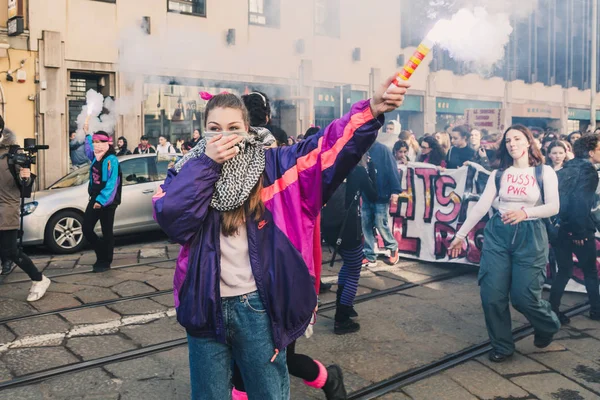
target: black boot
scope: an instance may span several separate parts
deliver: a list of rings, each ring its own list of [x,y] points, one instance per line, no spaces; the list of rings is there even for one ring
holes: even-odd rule
[[[566,325],[570,323],[570,318],[565,314],[561,312],[560,311],[557,315],[561,324],[562,325]]]
[[[336,294],[336,307],[338,307],[341,303],[341,297],[343,292],[344,286],[345,285],[338,285],[338,288]],[[350,306],[351,310],[349,314],[350,318],[354,318],[358,317],[358,314],[355,310],[353,306]]]
[[[106,257],[107,254],[106,243],[103,239],[99,239],[97,243],[95,244],[94,249],[96,256],[97,261],[93,266],[93,273],[101,273],[110,270],[111,266],[111,262],[108,261]]]
[[[337,306],[336,310],[334,328],[334,333],[339,335],[351,333],[356,332],[360,329],[360,325],[356,322],[353,321],[350,317],[351,307],[341,304]]]
[[[322,389],[325,393],[327,400],[345,400],[347,397],[346,388],[345,390],[343,379],[343,374],[341,368],[337,365],[333,364],[326,368],[328,374],[326,382]]]
[[[324,283],[321,279],[320,284],[319,294],[323,294],[327,292],[331,291],[332,284],[330,283]]]
[[[2,270],[0,274],[2,275],[6,275],[10,274],[14,266],[14,264],[12,260],[7,260],[3,262],[2,263]]]
[[[534,335],[534,343],[535,347],[539,348],[543,348],[547,347],[552,343],[553,339],[553,335],[540,335],[536,333]]]

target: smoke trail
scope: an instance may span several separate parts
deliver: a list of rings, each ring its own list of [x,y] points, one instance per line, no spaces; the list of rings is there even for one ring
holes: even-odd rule
[[[102,130],[110,134],[114,134],[117,120],[116,103],[109,97],[105,98],[99,93],[91,89],[86,94],[86,105],[82,109],[76,120],[77,126],[76,137],[79,142],[85,140],[86,133],[83,128],[86,121],[89,116],[89,123],[88,134]]]
[[[511,21],[529,16],[538,6],[538,0],[430,0],[428,12],[429,17],[435,19],[448,15],[448,18],[439,20],[427,37],[433,39],[443,49],[447,50],[452,58],[463,62],[479,71],[488,71],[502,60],[513,29]]]
[[[483,67],[491,67],[503,58],[505,47],[509,40],[513,29],[510,24],[508,15],[503,13],[497,14],[489,14],[486,9],[478,7],[473,10],[461,9],[449,20],[445,19],[438,21],[428,36],[442,48],[448,50],[453,58]]]

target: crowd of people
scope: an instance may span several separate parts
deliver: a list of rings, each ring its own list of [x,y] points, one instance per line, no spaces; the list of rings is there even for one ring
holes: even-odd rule
[[[573,253],[583,271],[591,307],[590,318],[600,321],[600,292],[596,263],[596,221],[593,214],[599,182],[596,165],[600,164],[600,133],[576,132],[566,135],[514,125],[500,135],[461,125],[418,137],[395,120],[385,122],[383,114],[401,106],[408,85],[388,89],[391,80],[383,84],[371,100],[357,102],[349,113],[324,128],[312,127],[295,139],[273,124],[269,96],[257,91],[240,97],[226,92],[210,97],[205,109],[203,131],[195,129],[188,140],[171,141],[162,135],[154,147],[145,135],[132,150],[124,136],[116,140],[107,132],[88,132],[81,143],[74,131],[70,137],[72,166],[90,165],[89,196],[82,231],[96,254],[93,272],[105,272],[111,268],[114,247],[113,228],[115,212],[120,203],[122,180],[119,157],[134,154],[154,154],[173,158],[165,182],[153,199],[155,218],[172,241],[182,244],[173,281],[177,318],[188,334],[192,395],[193,399],[284,399],[289,397],[289,374],[299,377],[309,386],[323,390],[328,399],[346,399],[342,370],[335,364],[327,366],[297,350],[296,340],[303,335],[310,338],[318,307],[318,295],[329,288],[321,280],[322,244],[327,242],[342,259],[337,287],[333,333],[344,336],[361,330],[354,304],[362,268],[376,266],[379,253],[386,252],[384,261],[391,266],[399,262],[399,246],[389,223],[390,209],[398,207],[398,195],[402,192],[399,168],[411,162],[429,163],[445,170],[476,163],[491,172],[483,193],[450,245],[448,256],[455,259],[464,256],[466,237],[476,224],[493,210],[486,225],[478,280],[485,322],[492,345],[489,360],[502,363],[514,354],[509,303],[529,320],[535,330],[534,345],[545,348],[568,318],[560,309],[562,295],[573,271]],[[3,274],[10,273],[14,262],[33,280],[28,301],[40,300],[51,283],[16,246],[17,210],[9,219],[0,212],[0,238]],[[27,168],[0,169],[0,199],[17,207],[18,194],[36,179]],[[541,297],[551,243],[558,265],[548,302]],[[9,129],[1,129],[0,157],[15,140]],[[103,237],[97,237],[93,228],[100,221]],[[376,245],[377,233],[383,242],[383,250]]]

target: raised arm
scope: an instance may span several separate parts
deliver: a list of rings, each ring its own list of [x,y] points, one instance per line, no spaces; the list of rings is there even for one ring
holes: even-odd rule
[[[362,156],[374,142],[384,120],[382,113],[398,108],[402,103],[409,84],[404,84],[386,91],[392,80],[391,77],[377,92],[371,100],[361,101],[353,105],[350,112],[341,118],[333,122],[317,134],[304,141],[289,147],[278,148],[267,152],[267,160],[266,183],[263,192],[263,200],[268,208],[273,200],[301,206],[302,210],[315,217],[319,213],[322,206],[359,161]]]
[[[95,158],[92,136],[88,134],[85,139],[85,145],[84,143],[85,149],[85,153],[89,160],[93,162]]]

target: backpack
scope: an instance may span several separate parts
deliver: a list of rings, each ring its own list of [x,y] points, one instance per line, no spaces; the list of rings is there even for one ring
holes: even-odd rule
[[[541,218],[545,225],[548,237],[550,243],[554,243],[558,238],[558,234],[560,227],[560,214],[563,210],[563,205],[561,200],[561,207],[558,215],[552,217],[546,218]],[[542,203],[545,204],[545,198],[543,182],[543,173],[544,165],[536,165],[535,168],[535,174],[539,189],[541,195]],[[496,190],[497,196],[499,192],[501,179],[505,169],[499,169],[496,174],[495,178]]]
[[[334,192],[321,211],[321,233],[326,242],[334,246],[334,250],[331,264],[332,266],[339,247],[342,243],[342,237],[345,230],[349,215],[351,210],[359,200],[360,196],[360,191],[356,192],[350,205],[346,208],[346,199],[347,185],[344,181]]]

